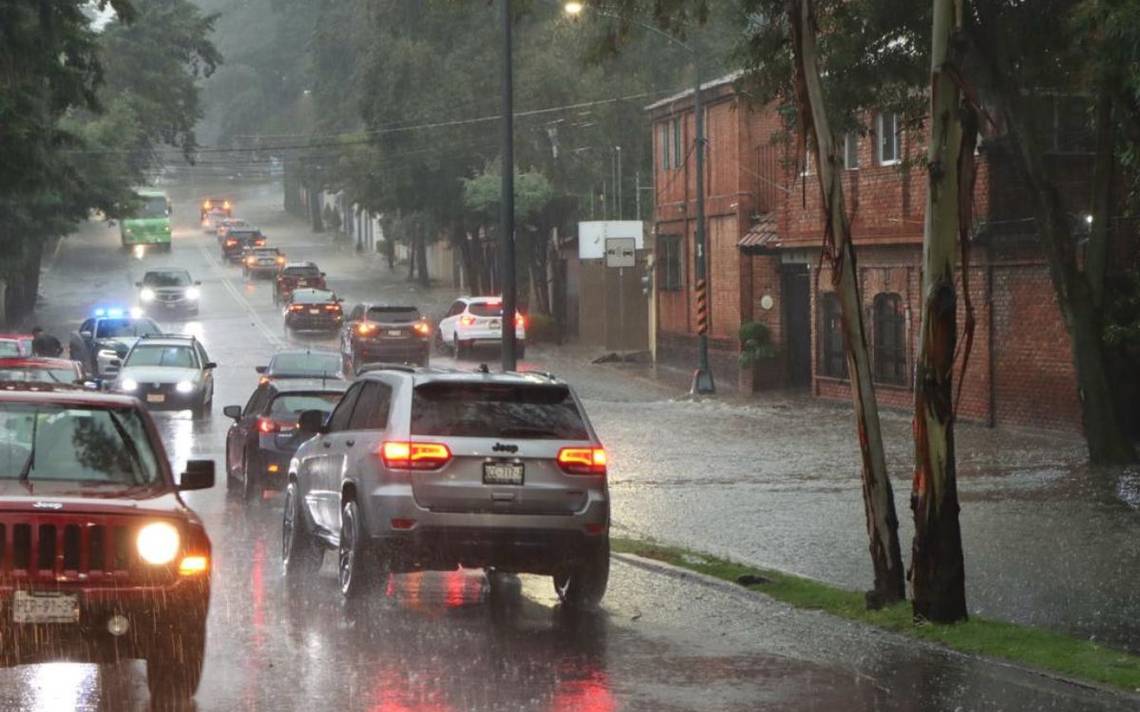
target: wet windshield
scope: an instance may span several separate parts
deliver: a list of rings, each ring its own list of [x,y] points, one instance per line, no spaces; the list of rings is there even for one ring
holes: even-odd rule
[[[138,486],[156,483],[161,477],[156,454],[151,448],[141,418],[132,409],[110,410],[0,402],[0,479],[25,479],[30,482],[51,481]]]
[[[139,208],[138,217],[145,218],[160,218],[167,217],[168,213],[168,203],[165,197],[161,196],[148,196],[144,198],[141,208]]]
[[[139,345],[134,348],[128,356],[125,365],[127,367],[160,367],[183,368],[198,368],[196,352],[189,346]]]
[[[163,272],[148,272],[143,279],[143,284],[147,286],[156,287],[173,287],[188,286],[191,282],[190,275],[184,271],[165,271]]]
[[[109,338],[130,337],[157,334],[162,333],[154,322],[144,319],[103,319],[98,322],[95,337],[100,339]]]

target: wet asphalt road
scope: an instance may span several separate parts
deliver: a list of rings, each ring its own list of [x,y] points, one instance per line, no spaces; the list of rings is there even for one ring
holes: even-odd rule
[[[267,282],[243,283],[239,270],[218,263],[216,242],[193,227],[194,199],[203,191],[175,192],[177,226],[174,254],[136,258],[117,250],[117,232],[93,223],[64,244],[45,275],[40,322],[61,335],[96,303],[130,302],[133,283],[149,265],[178,264],[204,282],[201,319],[164,324],[198,334],[219,366],[213,419],[195,424],[184,414],[157,417],[175,467],[190,458],[210,457],[219,463],[219,486],[186,498],[205,520],[216,549],[206,671],[193,710],[689,710],[1100,710],[1136,708],[1136,701],[1087,690],[989,662],[982,662],[773,603],[766,599],[616,559],[602,611],[576,616],[560,609],[547,578],[523,576],[490,583],[480,570],[396,576],[391,586],[360,605],[347,607],[338,600],[330,556],[319,578],[297,592],[285,589],[278,570],[279,499],[247,511],[225,496],[222,405],[245,402],[257,379],[253,369],[287,341]],[[533,365],[565,372],[583,394],[600,434],[614,455],[615,523],[620,527],[766,560],[780,550],[800,569],[837,559],[858,578],[865,568],[859,521],[847,529],[849,542],[829,549],[830,531],[800,533],[780,512],[782,498],[808,497],[823,517],[851,485],[827,473],[810,483],[790,473],[801,454],[788,453],[788,485],[744,482],[737,471],[748,462],[748,449],[731,439],[768,422],[766,411],[731,415],[739,430],[679,439],[676,434],[704,410],[711,420],[726,419],[717,404],[670,402],[671,390],[616,371],[599,376],[553,353],[535,350]],[[141,664],[113,666],[54,664],[0,671],[0,710],[146,710],[149,704]],[[352,254],[340,254],[280,213],[277,191],[264,185],[240,191],[239,212],[257,221],[293,258],[317,260],[329,273],[332,286],[350,301],[379,295],[438,307],[445,295],[416,293],[400,280],[368,274]],[[738,517],[756,517],[762,531],[785,530],[787,538],[754,551]],[[707,463],[726,462],[697,488],[682,475],[694,457]],[[704,513],[723,503],[725,517],[710,519]]]

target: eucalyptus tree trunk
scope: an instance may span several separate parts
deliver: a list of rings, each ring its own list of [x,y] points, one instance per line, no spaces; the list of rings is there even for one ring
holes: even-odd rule
[[[815,22],[811,0],[789,0],[787,5],[796,60],[796,81],[801,120],[801,135],[807,134],[809,121],[815,138],[815,159],[826,223],[824,253],[831,270],[831,277],[840,302],[848,368],[862,462],[862,489],[869,546],[874,572],[874,588],[867,596],[868,606],[874,608],[905,599],[904,573],[897,530],[898,524],[892,489],[887,470],[856,269],[855,253],[845,209],[845,202],[835,140],[828,123],[820,77]]]
[[[913,594],[913,617],[946,624],[967,619],[964,585],[964,562],[959,521],[954,440],[954,399],[952,382],[957,340],[957,297],[955,283],[956,250],[961,236],[961,201],[970,201],[973,195],[963,194],[962,184],[972,185],[972,176],[962,174],[964,161],[972,169],[972,150],[964,157],[961,95],[952,70],[951,42],[961,26],[964,0],[934,0],[932,44],[930,134],[928,149],[928,185],[923,248],[922,289],[923,301],[919,352],[916,366],[914,422],[915,465],[911,501],[915,524],[910,577]]]

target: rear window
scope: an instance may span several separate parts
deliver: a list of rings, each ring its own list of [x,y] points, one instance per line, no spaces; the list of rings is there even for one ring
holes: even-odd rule
[[[588,440],[588,435],[585,423],[567,386],[434,382],[415,387],[411,413],[411,431],[413,435],[533,439]]]
[[[498,317],[502,315],[502,304],[474,303],[469,305],[468,310],[472,315],[483,317]]]
[[[342,356],[337,353],[308,353],[290,354],[286,353],[274,356],[271,362],[269,370],[271,374],[308,374],[333,376],[340,373],[342,366]]]
[[[339,392],[329,393],[292,393],[280,395],[271,402],[270,409],[270,416],[279,420],[288,418],[296,421],[302,412],[309,410],[319,410],[327,413],[331,412],[342,396]]]
[[[413,307],[371,307],[368,311],[368,317],[370,320],[388,323],[398,323],[418,321],[421,317],[419,310]]]
[[[289,276],[306,277],[315,277],[320,275],[319,269],[315,266],[306,266],[302,267],[287,267],[283,273]]]
[[[332,292],[324,291],[299,290],[294,292],[293,297],[293,301],[299,303],[327,303],[334,301],[334,296]]]

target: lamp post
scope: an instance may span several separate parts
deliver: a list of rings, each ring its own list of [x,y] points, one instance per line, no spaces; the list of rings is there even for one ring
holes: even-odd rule
[[[693,95],[693,107],[695,123],[695,149],[696,159],[695,172],[696,212],[694,241],[695,245],[695,287],[698,303],[698,362],[692,378],[691,392],[698,394],[715,394],[715,383],[710,366],[707,331],[710,323],[710,306],[708,300],[707,252],[706,247],[704,173],[706,140],[701,98],[701,66],[699,54],[688,44],[654,26],[635,19],[625,18],[642,28],[658,35],[689,53],[694,66],[695,84]],[[564,7],[565,14],[579,16],[585,9],[583,2],[565,2]],[[598,14],[613,17],[610,13],[595,9]]]
[[[501,16],[503,32],[501,96],[503,116],[502,120],[501,213],[500,242],[502,282],[501,353],[501,366],[503,371],[513,371],[517,369],[516,350],[516,324],[515,229],[513,182],[513,108],[512,49],[512,0],[501,0]]]

